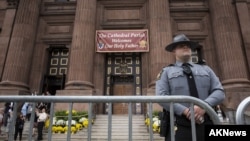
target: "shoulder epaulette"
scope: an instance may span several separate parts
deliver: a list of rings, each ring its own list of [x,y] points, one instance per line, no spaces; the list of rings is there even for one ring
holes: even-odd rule
[[[166,67],[174,66],[174,64],[170,64]]]

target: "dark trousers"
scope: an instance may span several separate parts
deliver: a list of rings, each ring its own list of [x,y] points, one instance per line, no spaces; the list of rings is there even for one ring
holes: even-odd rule
[[[5,128],[7,126],[9,113],[4,113],[3,118],[3,124]]]
[[[31,113],[27,113],[26,117],[28,121],[30,121]]]
[[[191,127],[188,127],[179,125],[179,127],[177,124],[177,131],[175,133],[175,141],[191,141],[193,140],[192,135],[192,131]],[[205,140],[204,136],[205,138],[204,133],[204,125],[198,125],[200,126],[196,126],[196,140],[199,141],[203,141]],[[171,141],[170,135],[171,137],[170,133],[169,136],[164,140],[167,141]]]
[[[38,134],[37,140],[42,140],[43,139],[42,135],[43,137],[43,128],[45,123],[43,122],[38,122],[37,128]]]
[[[185,119],[180,119],[179,117],[179,120],[183,120],[180,122],[178,123],[178,117],[176,122],[177,130],[175,132],[175,141],[191,141],[193,140],[192,133],[191,121],[189,121],[189,124],[185,123],[186,121],[186,118],[184,117]],[[210,125],[213,124],[211,120],[209,119],[205,119],[205,122],[202,124],[195,124],[196,132],[196,140],[199,141],[205,141],[205,127],[206,125]],[[166,136],[165,141],[171,141],[171,137],[170,132],[167,137]]]
[[[22,139],[22,135],[23,129],[19,129],[18,127],[15,127],[14,140],[16,140],[18,135],[19,135],[19,140],[21,141]]]

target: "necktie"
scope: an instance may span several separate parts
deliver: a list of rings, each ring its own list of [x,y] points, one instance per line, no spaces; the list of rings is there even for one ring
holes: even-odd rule
[[[182,67],[183,69],[184,74],[186,74],[187,78],[186,76],[188,83],[189,87],[190,95],[194,97],[199,98],[198,95],[198,93],[195,82],[192,72],[191,67],[190,69],[190,64],[186,63],[183,63]]]

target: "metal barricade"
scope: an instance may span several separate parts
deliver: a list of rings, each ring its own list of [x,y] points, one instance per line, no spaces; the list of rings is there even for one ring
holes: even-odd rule
[[[35,103],[40,102],[50,102],[51,104],[50,114],[53,115],[54,113],[54,103],[69,103],[69,109],[68,122],[69,120],[68,129],[71,125],[72,115],[72,108],[73,103],[88,103],[89,107],[88,112],[88,121],[91,121],[92,115],[92,111],[93,103],[108,103],[108,131],[107,129],[108,135],[107,140],[109,141],[113,140],[111,139],[112,131],[111,133],[112,125],[112,103],[128,103],[128,118],[129,122],[128,129],[128,141],[132,141],[132,132],[133,134],[132,125],[132,103],[147,103],[149,108],[147,108],[150,119],[150,126],[149,131],[150,137],[150,141],[153,141],[152,120],[152,108],[154,103],[170,103],[170,118],[171,140],[174,141],[174,120],[173,103],[190,103],[190,107],[193,107],[193,105],[198,105],[203,108],[210,117],[211,120],[216,124],[221,124],[216,112],[208,104],[201,100],[194,97],[186,96],[167,96],[169,97],[163,96],[12,96],[14,95],[8,96],[4,95],[0,97],[0,102],[15,102],[13,103],[22,102],[29,102],[33,103],[33,111],[35,108]],[[194,110],[195,109],[191,108],[191,123],[192,129],[193,141],[196,141],[195,132]],[[52,123],[53,118],[50,118],[49,130],[48,135],[48,141],[51,141],[52,137]],[[31,118],[31,122],[29,130],[31,133],[34,122],[35,112],[32,112]],[[91,130],[92,126],[90,123],[87,131],[88,141],[91,141]],[[14,104],[13,119],[16,119],[17,109],[17,104]],[[67,132],[67,141],[70,141],[71,136],[70,129]],[[13,141],[13,129],[10,133],[9,141]],[[11,128],[15,127],[14,126],[14,120],[12,120]],[[29,136],[29,141],[33,140],[31,134]]]
[[[250,104],[250,97],[248,97],[244,99],[238,106],[236,110],[236,124],[239,124],[237,125],[242,124],[246,124],[245,118],[244,114],[247,108]]]

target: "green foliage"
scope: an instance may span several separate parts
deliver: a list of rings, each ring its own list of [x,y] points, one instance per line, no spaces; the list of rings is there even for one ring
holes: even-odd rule
[[[88,112],[84,111],[79,111],[81,112],[77,112],[77,115],[83,117],[88,118]]]
[[[160,111],[153,111],[152,116],[154,117],[158,116],[159,112]]]
[[[63,111],[56,111],[55,114],[56,119],[58,120],[62,119],[63,120],[67,120],[68,119],[68,115],[65,110],[61,110]]]
[[[58,120],[63,119],[61,120],[67,121],[68,119],[68,113],[69,115],[68,111],[63,110],[61,111],[56,111],[55,114],[56,119]],[[74,112],[76,111],[72,112],[72,120],[76,120],[77,122],[80,118],[84,117],[88,118],[88,113],[86,111]]]

